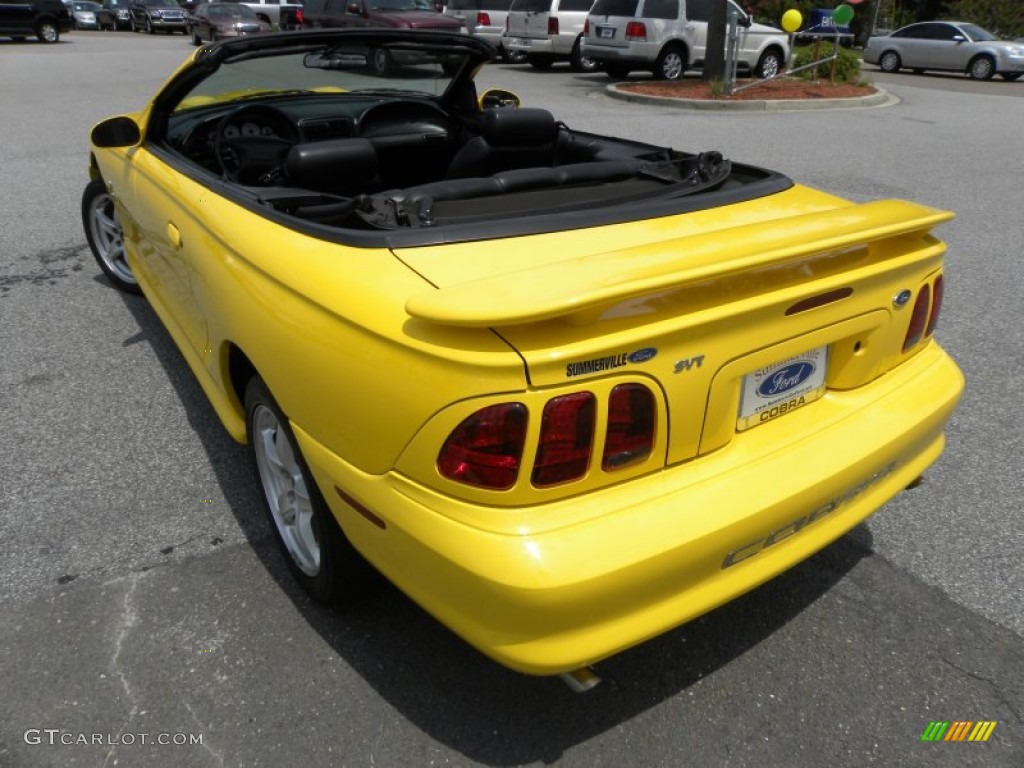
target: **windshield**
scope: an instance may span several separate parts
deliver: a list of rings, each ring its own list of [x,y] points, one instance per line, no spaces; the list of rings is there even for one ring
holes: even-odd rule
[[[971,40],[977,42],[998,40],[997,36],[978,26],[973,24],[964,24],[960,27],[968,36]]]
[[[268,53],[263,55],[243,54],[226,61],[179,100],[175,111],[216,104],[282,94],[384,92],[436,98],[445,93],[455,76],[469,58],[470,53],[426,43],[388,42],[373,44],[361,40],[332,44],[291,48],[282,53]]]
[[[210,5],[207,10],[207,14],[210,19],[241,19],[254,21],[258,20],[256,13],[248,6],[233,3],[229,4],[218,3]]]
[[[371,10],[434,10],[433,3],[428,0],[370,0],[369,5]]]

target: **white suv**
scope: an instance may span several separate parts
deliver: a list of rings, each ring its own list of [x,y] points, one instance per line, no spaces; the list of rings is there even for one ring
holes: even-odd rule
[[[575,71],[588,72],[597,69],[597,64],[584,56],[581,49],[581,42],[584,28],[593,0],[512,0],[507,19],[506,29],[501,40],[504,50],[523,54],[529,64],[539,69],[548,69],[555,61],[568,60]]]
[[[707,30],[712,0],[596,0],[588,17],[584,34],[582,52],[584,56],[601,64],[611,77],[624,77],[633,69],[651,70],[657,79],[678,80],[687,69],[702,67],[706,52]],[[791,54],[788,36],[780,29],[752,22],[749,16],[733,2],[729,0],[730,12],[739,19],[738,69],[751,72],[761,78],[774,76],[786,66]]]

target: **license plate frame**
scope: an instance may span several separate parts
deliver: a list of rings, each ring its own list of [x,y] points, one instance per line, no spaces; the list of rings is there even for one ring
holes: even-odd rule
[[[604,40],[614,39],[616,31],[614,27],[606,26],[597,26],[597,37]]]
[[[743,378],[737,424],[737,431],[744,431],[768,422],[811,403],[823,396],[826,390],[826,381],[828,366],[828,345],[823,345],[747,373]]]

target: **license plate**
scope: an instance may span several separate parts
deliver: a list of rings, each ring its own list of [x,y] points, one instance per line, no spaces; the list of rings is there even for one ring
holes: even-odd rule
[[[824,394],[827,368],[827,346],[822,346],[749,373],[744,378],[737,429],[741,431],[754,427],[797,409],[818,399]]]
[[[598,37],[604,39],[613,39],[615,35],[615,28],[611,27],[597,27]]]

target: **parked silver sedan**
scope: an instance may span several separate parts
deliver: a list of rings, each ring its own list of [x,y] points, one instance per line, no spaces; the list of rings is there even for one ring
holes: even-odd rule
[[[997,74],[1008,80],[1017,80],[1024,72],[1024,43],[999,40],[995,35],[972,23],[948,21],[934,21],[910,24],[886,36],[869,38],[863,52],[863,61],[879,66],[884,72],[895,72],[905,67],[919,73],[928,70],[939,70],[965,72],[973,79],[986,80]]]

